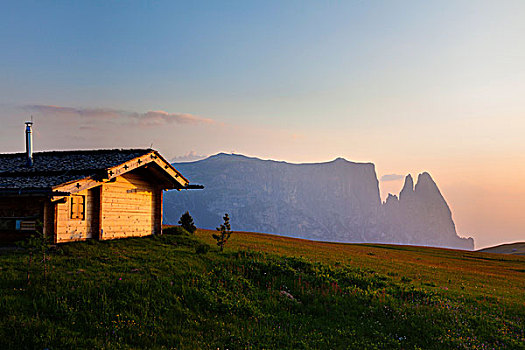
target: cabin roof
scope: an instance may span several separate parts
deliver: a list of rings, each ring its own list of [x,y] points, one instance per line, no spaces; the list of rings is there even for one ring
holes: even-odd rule
[[[95,178],[106,178],[108,170],[146,155],[152,153],[152,157],[159,157],[165,161],[157,152],[151,149],[110,149],[108,150],[84,150],[37,152],[33,153],[33,167],[26,167],[26,153],[18,153],[0,154],[0,193],[51,193],[53,188],[63,184],[90,177]],[[166,162],[167,166],[176,171]],[[178,172],[176,173],[187,182]]]

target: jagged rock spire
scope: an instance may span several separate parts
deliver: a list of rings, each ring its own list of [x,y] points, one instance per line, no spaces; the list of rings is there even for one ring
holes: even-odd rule
[[[414,190],[414,184],[412,176],[409,173],[405,178],[405,182],[403,187],[400,193],[399,198],[401,200],[402,200],[408,197],[413,194]]]

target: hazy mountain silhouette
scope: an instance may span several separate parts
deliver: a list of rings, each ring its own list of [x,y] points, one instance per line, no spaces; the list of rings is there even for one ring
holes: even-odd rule
[[[312,239],[349,242],[382,242],[473,249],[473,240],[458,237],[449,207],[428,172],[421,174],[415,187],[411,176],[407,176],[399,197],[390,195],[385,203],[381,203],[375,167],[373,163],[356,163],[340,158],[324,163],[296,164],[251,158],[245,156],[220,153],[202,160],[186,163],[173,163],[193,183],[205,184],[205,189],[201,191],[166,193],[164,203],[164,223],[176,224],[183,212],[189,210],[199,227],[214,229],[219,224],[224,213],[229,212],[234,230],[265,232]]]
[[[503,244],[478,250],[478,252],[495,253],[503,254],[520,255],[525,255],[525,242],[518,242],[514,243],[511,243]]]

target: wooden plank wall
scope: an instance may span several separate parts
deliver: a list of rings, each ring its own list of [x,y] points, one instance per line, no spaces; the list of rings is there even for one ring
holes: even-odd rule
[[[85,196],[85,213],[84,220],[76,219],[71,219],[71,197],[66,197],[67,201],[64,203],[60,203],[56,204],[57,208],[56,219],[56,228],[57,232],[56,239],[56,243],[81,240],[84,240],[90,238],[95,238],[99,228],[98,225],[98,220],[93,220],[94,215],[98,217],[98,201],[97,195],[98,188],[94,188],[92,189],[79,192],[76,194]]]
[[[55,228],[55,205],[48,200],[46,200],[44,204],[43,215],[43,230],[45,236],[55,243],[56,243]]]
[[[44,198],[36,197],[0,197],[0,217],[4,217],[8,218],[13,217],[24,217],[37,216],[39,221],[43,223],[44,221]],[[26,231],[19,231],[16,230],[12,231],[0,231],[0,241],[10,242],[28,237],[34,232]]]
[[[100,239],[108,239],[150,235],[155,233],[158,226],[156,221],[160,215],[157,202],[159,197],[156,185],[145,177],[137,174],[127,173],[116,178],[116,182],[104,183],[101,198],[101,216],[100,220],[101,230],[101,235]]]
[[[0,217],[14,217],[37,216],[35,215],[41,216],[43,212],[43,203],[44,199],[37,197],[0,197]]]
[[[71,219],[71,197],[67,197],[67,202],[56,204],[56,218],[57,242],[64,242],[97,238],[102,240],[129,237],[142,236],[161,233],[162,209],[162,190],[149,179],[141,175],[131,173],[127,173],[116,178],[115,182],[108,182],[92,189],[79,192],[76,194],[86,196],[85,220]]]
[[[163,189],[159,186],[156,191],[155,204],[154,202],[155,210],[155,217],[154,221],[155,229],[154,228],[155,234],[162,234],[162,228],[163,206]]]

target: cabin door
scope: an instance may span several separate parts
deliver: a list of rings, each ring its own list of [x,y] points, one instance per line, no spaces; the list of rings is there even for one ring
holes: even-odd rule
[[[88,211],[89,215],[88,216],[88,223],[87,238],[98,239],[100,230],[100,208],[101,190],[101,186],[99,186],[88,190],[88,197],[91,203],[90,207]]]

